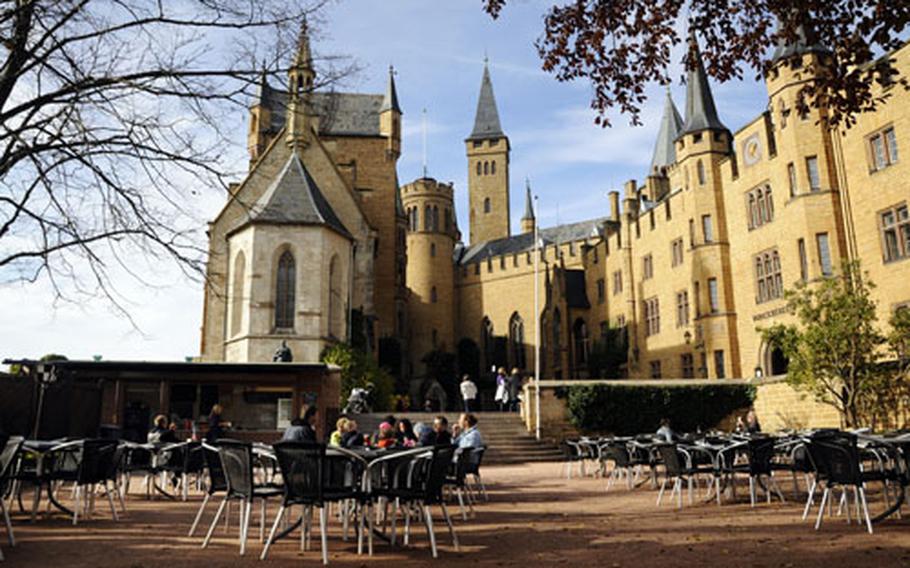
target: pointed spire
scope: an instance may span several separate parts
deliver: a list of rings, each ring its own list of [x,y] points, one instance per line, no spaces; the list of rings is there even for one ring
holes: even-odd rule
[[[297,51],[294,58],[293,66],[302,69],[312,69],[312,53],[310,43],[308,23],[305,15],[301,21],[301,25],[298,37]]]
[[[506,137],[501,127],[498,111],[496,104],[487,61],[485,60],[481,87],[478,100],[474,126],[468,140],[477,140]]]
[[[651,162],[651,173],[657,173],[661,169],[676,162],[675,142],[683,128],[683,122],[673,100],[668,86],[666,92],[666,97],[663,115]]]
[[[689,50],[692,66],[688,71],[687,78],[686,117],[682,133],[687,133],[705,130],[727,130],[718,117],[716,108],[710,88],[694,30],[690,30],[689,41]]]
[[[390,65],[389,70],[389,74],[387,88],[380,109],[380,113],[391,110],[400,114],[401,110],[399,104],[394,77],[395,73],[394,67]]]
[[[522,220],[534,220],[535,216],[533,208],[533,202],[529,178],[526,178],[526,196],[525,211]]]
[[[270,106],[271,100],[271,88],[268,82],[267,64],[263,59],[263,64],[253,101],[251,106]]]

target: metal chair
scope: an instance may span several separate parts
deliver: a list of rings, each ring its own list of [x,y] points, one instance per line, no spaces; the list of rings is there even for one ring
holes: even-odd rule
[[[222,493],[227,491],[227,481],[221,463],[217,447],[206,444],[201,444],[200,449],[208,475],[206,488],[204,497],[189,531],[188,536],[192,537],[212,496],[218,493]]]
[[[8,540],[11,547],[15,547],[15,536],[9,514],[5,502],[5,497],[10,476],[14,461],[24,441],[22,437],[17,436],[15,437],[9,437],[2,440],[2,451],[0,451],[0,512],[2,512],[4,524],[6,527]],[[5,560],[1,549],[0,549],[0,561]]]

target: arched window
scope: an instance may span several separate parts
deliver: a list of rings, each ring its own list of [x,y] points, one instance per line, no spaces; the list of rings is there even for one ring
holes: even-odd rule
[[[478,176],[482,174],[482,164],[479,160],[476,165],[476,173]]]
[[[485,161],[483,165],[483,171],[484,175],[488,175],[489,171],[489,163]]]
[[[491,163],[491,175],[495,175],[496,171],[496,163],[494,159]]]
[[[435,286],[431,288],[430,299],[431,303],[435,304],[436,303],[437,303],[438,298],[437,293],[437,289]]]
[[[433,206],[433,224],[432,222],[433,227],[432,230],[434,231],[438,231],[439,229],[439,213],[438,206]]]
[[[432,230],[432,209],[430,205],[426,205],[424,213],[424,231],[428,231]]]
[[[587,362],[589,348],[588,341],[588,332],[586,324],[580,317],[573,325],[575,370],[576,373],[579,368],[586,366]]]
[[[451,212],[447,207],[444,211],[444,219],[445,225],[444,225],[446,233],[451,232],[452,227],[452,223]]]
[[[749,193],[748,198],[748,206],[750,223],[750,227],[753,228],[757,227],[759,224],[759,220],[757,214],[757,207],[755,195],[753,193]]]
[[[756,198],[758,210],[757,217],[758,215],[758,224],[763,224],[766,218],[766,209],[765,204],[764,193],[762,189],[758,189],[756,192]]]
[[[330,285],[329,296],[329,335],[338,338],[342,337],[342,323],[343,319],[342,308],[343,301],[342,296],[341,269],[338,255],[334,255],[330,261],[329,274],[329,281]]]
[[[697,165],[697,171],[698,181],[699,185],[704,185],[706,181],[705,171],[703,163],[701,160],[698,160]]]
[[[526,361],[523,320],[516,311],[511,317],[509,324],[509,335],[510,357],[511,366],[521,369],[525,369],[526,365]]]
[[[274,325],[277,329],[293,329],[294,325],[295,297],[296,272],[295,259],[290,251],[286,250],[281,255],[278,261],[276,276],[275,309]]]
[[[490,213],[491,209],[491,203],[490,198],[485,198],[484,201],[484,213]]]
[[[239,334],[241,330],[243,311],[244,281],[245,275],[245,256],[241,250],[235,258],[232,282],[231,299],[231,336]]]
[[[484,369],[490,369],[494,364],[495,352],[494,337],[494,332],[492,323],[488,317],[484,317],[481,323],[481,347],[484,360]]]
[[[431,257],[435,257],[436,255],[436,247],[435,243],[431,243],[430,248],[430,255]]]

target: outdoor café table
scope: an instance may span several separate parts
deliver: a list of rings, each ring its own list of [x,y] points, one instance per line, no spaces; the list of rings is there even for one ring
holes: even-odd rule
[[[42,490],[46,490],[49,503],[62,512],[68,515],[73,515],[72,511],[57,501],[53,489],[53,478],[45,468],[48,464],[44,463],[48,454],[71,450],[75,453],[80,447],[81,441],[67,441],[59,440],[26,440],[19,452],[32,454],[35,458],[35,467],[34,478],[29,479],[35,483],[35,490],[31,516],[32,523],[37,520],[37,513]]]
[[[910,482],[910,473],[907,469],[909,464],[906,452],[910,451],[910,435],[906,434],[899,436],[891,437],[866,434],[858,434],[858,445],[860,449],[865,450],[873,455],[879,460],[884,478],[883,483],[887,492],[887,484],[889,480],[897,482],[896,500],[881,513],[871,519],[871,523],[878,523],[899,512],[904,502],[906,485]],[[887,466],[882,454],[890,460],[891,468]]]

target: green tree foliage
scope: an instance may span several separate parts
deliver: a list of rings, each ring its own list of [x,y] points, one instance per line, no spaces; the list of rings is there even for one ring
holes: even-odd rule
[[[389,410],[391,403],[391,399],[394,393],[394,378],[388,372],[381,368],[371,356],[346,344],[337,344],[324,350],[321,357],[322,362],[339,366],[341,370],[341,407],[345,405],[352,389],[358,387],[370,389],[372,393],[373,411],[380,411]]]
[[[874,430],[895,429],[905,427],[910,423],[910,309],[900,309],[893,314],[889,322],[889,332],[886,336],[888,359],[879,365],[878,372],[873,375],[868,396],[860,400],[860,413]]]
[[[631,385],[625,386],[598,384],[600,385],[573,386],[568,389],[568,408],[570,420],[574,426],[583,431],[606,433],[617,435],[631,435],[656,431],[662,418],[669,418],[673,429],[679,432],[692,432],[699,429],[708,430],[735,411],[751,406],[755,396],[754,387],[743,385],[678,386],[657,387]]]
[[[796,316],[797,324],[777,324],[761,331],[763,337],[768,343],[779,346],[789,360],[787,380],[794,388],[811,393],[818,401],[835,407],[841,415],[844,427],[851,428],[859,426],[871,418],[869,413],[874,404],[876,386],[881,380],[882,367],[879,363],[887,339],[877,328],[876,305],[870,294],[875,285],[864,279],[857,263],[846,263],[839,273],[816,284],[808,285],[801,283],[786,293],[789,307]]]

